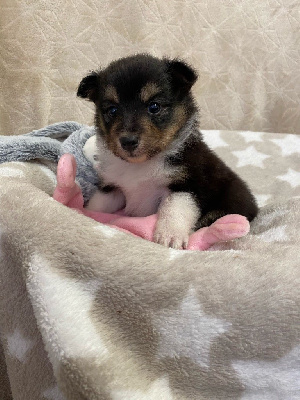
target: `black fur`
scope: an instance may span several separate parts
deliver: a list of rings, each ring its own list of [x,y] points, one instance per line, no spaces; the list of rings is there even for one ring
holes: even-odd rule
[[[250,222],[257,214],[258,210],[255,199],[245,182],[222,161],[203,141],[198,131],[195,135],[191,135],[185,143],[180,153],[167,159],[166,162],[175,166],[180,166],[184,168],[185,173],[183,178],[173,182],[170,186],[171,191],[191,192],[196,200],[201,210],[201,217],[198,222],[196,228],[197,229],[211,224],[221,217],[228,214],[239,214],[245,216]]]
[[[140,116],[143,111],[144,106],[138,97],[141,89],[149,82],[155,83],[161,88],[161,92],[151,100],[158,101],[164,108],[164,112],[158,115],[152,117],[152,121],[158,128],[163,129],[169,125],[172,119],[172,112],[177,103],[185,105],[185,112],[187,117],[191,116],[196,110],[193,98],[190,93],[190,89],[197,79],[197,74],[191,67],[179,60],[159,59],[146,54],[139,54],[114,61],[104,70],[93,71],[81,81],[77,93],[78,96],[94,102],[96,106],[96,111],[95,122],[99,127],[99,118],[101,113],[107,128],[109,130],[113,120],[108,116],[107,111],[112,104],[111,102],[106,102],[104,98],[104,87],[111,86],[116,88],[120,102],[120,111],[124,114],[128,130],[128,125],[132,124],[129,129],[134,130],[138,130],[137,120],[130,122],[130,117],[133,113],[133,111],[137,111]],[[126,104],[126,109],[121,107]]]
[[[97,73],[93,71],[81,81],[77,91],[77,96],[84,98],[88,98],[89,100],[94,102],[97,100],[100,83],[99,81],[99,77]]]
[[[95,102],[96,108],[96,115],[95,120],[100,134],[109,137],[113,124],[121,132],[129,132],[141,135],[142,126],[139,122],[139,118],[146,115],[150,123],[159,130],[154,135],[160,135],[163,142],[164,131],[174,122],[176,106],[181,106],[184,112],[173,139],[180,137],[181,132],[186,129],[186,125],[197,113],[197,108],[190,90],[197,79],[197,74],[190,66],[179,60],[159,59],[146,54],[142,54],[121,59],[111,63],[106,69],[92,72],[82,80],[78,89],[77,95]],[[192,131],[178,152],[165,160],[168,165],[180,166],[183,173],[178,175],[168,187],[172,191],[189,192],[193,194],[201,210],[201,217],[196,228],[209,225],[222,216],[233,213],[244,215],[250,221],[257,215],[258,209],[254,198],[245,182],[222,161],[203,141],[197,126],[193,125]],[[149,82],[157,84],[161,90],[153,99],[162,106],[162,111],[156,115],[148,115],[140,96],[140,90]],[[104,96],[105,90],[109,86],[115,88],[118,95],[118,112],[117,117],[111,117],[110,112],[113,102],[105,100]],[[149,148],[149,153],[152,157],[156,152],[151,153]],[[158,141],[156,136],[153,141]]]

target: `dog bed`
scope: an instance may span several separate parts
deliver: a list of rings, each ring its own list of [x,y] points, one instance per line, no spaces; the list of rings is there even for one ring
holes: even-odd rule
[[[300,399],[299,245],[300,241],[300,136],[250,132],[204,131],[205,140],[251,187],[261,208],[258,216],[251,224],[250,234],[242,238],[217,244],[207,251],[185,251],[169,249],[99,223],[55,201],[52,197],[56,182],[56,164],[48,161],[12,162],[0,165],[0,230],[1,234],[0,317],[1,340],[0,363],[0,399],[145,400],[232,399],[253,400]]]

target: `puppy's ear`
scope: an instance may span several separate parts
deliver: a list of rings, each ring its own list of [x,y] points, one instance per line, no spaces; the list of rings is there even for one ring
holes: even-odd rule
[[[89,100],[95,102],[97,99],[100,86],[100,77],[98,72],[92,71],[90,74],[83,78],[79,85],[77,92],[77,96],[88,99]]]
[[[170,75],[172,84],[175,90],[183,94],[187,94],[190,90],[193,85],[196,81],[198,77],[196,71],[186,63],[177,59],[171,60],[166,59],[165,61],[167,66],[167,71]]]

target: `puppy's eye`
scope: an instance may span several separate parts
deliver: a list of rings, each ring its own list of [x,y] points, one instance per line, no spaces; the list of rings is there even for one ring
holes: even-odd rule
[[[115,106],[110,106],[106,111],[109,116],[110,117],[112,118],[113,117],[117,114],[118,108]]]
[[[160,111],[160,107],[161,108],[159,104],[155,102],[151,102],[148,106],[148,112],[152,114],[156,114]]]

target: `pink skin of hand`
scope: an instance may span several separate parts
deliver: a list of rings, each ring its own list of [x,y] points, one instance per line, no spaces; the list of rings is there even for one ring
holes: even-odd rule
[[[74,156],[70,154],[64,154],[59,161],[57,169],[57,184],[53,196],[54,199],[66,206],[76,210],[80,213],[97,221],[142,238],[152,241],[157,218],[156,214],[145,217],[130,217],[122,215],[122,211],[112,214],[90,211],[83,208],[84,202],[80,187],[75,183],[76,171],[76,162]],[[219,219],[208,227],[202,228],[191,234],[187,249],[190,250],[206,250],[214,244],[223,241],[227,241],[244,236],[248,233],[250,228],[248,220],[244,216],[234,214],[227,215]]]

